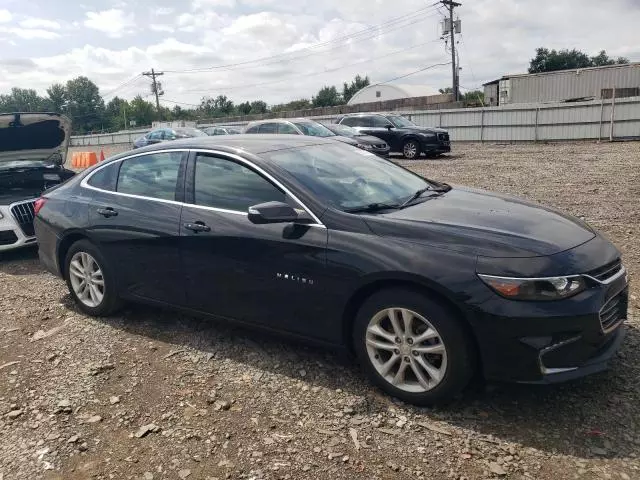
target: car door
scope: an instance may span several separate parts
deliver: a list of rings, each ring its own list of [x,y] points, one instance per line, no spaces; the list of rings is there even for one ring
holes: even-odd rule
[[[398,145],[397,136],[394,130],[394,126],[388,119],[381,115],[372,115],[369,117],[370,121],[369,127],[362,129],[362,133],[374,136],[383,140],[388,144],[389,144],[392,150],[398,150]],[[389,127],[393,127],[390,130]]]
[[[309,225],[286,223],[256,225],[249,221],[247,213],[250,206],[269,201],[286,201],[312,221],[316,222],[291,195],[255,167],[235,157],[221,156],[203,152],[192,154],[187,175],[187,200],[192,203],[184,205],[181,223],[181,250],[187,303],[191,308],[218,316],[263,325],[278,330],[307,334],[313,327],[322,331],[322,327],[312,321],[314,310],[321,311],[323,303],[323,282],[319,280],[324,274],[327,239],[327,230],[321,224]]]
[[[98,170],[86,180],[86,186],[93,190],[89,214],[89,233],[109,263],[116,276],[120,294],[173,304],[184,304],[184,293],[179,275],[181,271],[179,256],[180,217],[184,190],[184,171],[186,167],[187,150],[155,152],[132,156],[120,161],[110,163]]]

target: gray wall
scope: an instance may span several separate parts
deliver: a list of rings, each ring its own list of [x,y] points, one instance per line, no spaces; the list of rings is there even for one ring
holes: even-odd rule
[[[490,141],[503,142],[605,139],[609,138],[612,107],[611,100],[585,102],[546,104],[512,105],[508,106],[443,110],[410,111],[404,113],[420,126],[439,126],[448,130],[453,141]],[[613,138],[640,137],[640,97],[616,99],[614,112]],[[71,138],[71,146],[88,146],[118,144],[130,144],[140,133],[96,135]],[[332,114],[320,117],[311,117],[322,122],[332,122],[338,117]],[[235,122],[235,125],[242,126],[247,122]]]
[[[631,64],[618,67],[610,67],[598,69],[586,69],[534,75],[512,76],[505,80],[501,80],[500,85],[501,90],[509,89],[507,83],[510,83],[510,94],[507,100],[501,97],[499,105],[510,104],[548,102],[557,102],[577,98],[593,97],[600,100],[602,89],[618,88],[633,88],[640,87],[640,64]]]

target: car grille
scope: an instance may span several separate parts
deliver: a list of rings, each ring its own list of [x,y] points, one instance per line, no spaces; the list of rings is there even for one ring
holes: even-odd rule
[[[448,142],[449,140],[449,134],[447,133],[438,133],[438,139],[439,141]]]
[[[34,201],[27,201],[15,205],[11,208],[11,212],[19,225],[25,236],[30,237],[34,236],[35,234],[33,222],[35,216],[34,205]]]
[[[609,300],[602,308],[599,315],[602,328],[605,332],[609,331],[616,326],[621,321],[625,319],[627,315],[628,301],[628,293],[626,289]]]
[[[3,231],[1,232],[0,233],[0,246],[12,245],[12,244],[16,243],[18,239],[14,232],[12,231]]]
[[[622,263],[619,258],[587,273],[590,276],[601,282],[606,282],[610,278],[617,274],[622,268]]]

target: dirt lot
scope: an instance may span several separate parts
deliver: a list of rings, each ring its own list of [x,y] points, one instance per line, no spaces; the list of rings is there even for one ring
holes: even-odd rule
[[[0,263],[0,478],[6,479],[356,479],[604,479],[640,479],[640,293],[634,284],[627,339],[609,372],[570,384],[542,387],[497,384],[473,393],[446,409],[420,409],[398,403],[372,389],[349,360],[335,354],[169,312],[134,306],[115,318],[98,320],[85,317],[73,307],[63,282],[43,272],[33,250],[5,255]],[[455,154],[443,159],[402,162],[421,173],[437,179],[518,194],[583,217],[606,233],[622,250],[633,281],[640,273],[640,143],[599,144],[594,143],[547,145],[455,145]]]

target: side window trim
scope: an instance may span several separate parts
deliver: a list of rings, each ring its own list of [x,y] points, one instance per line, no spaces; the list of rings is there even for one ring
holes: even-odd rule
[[[208,210],[247,216],[247,212],[234,210],[230,210],[200,205],[195,204],[195,165],[197,154],[203,154],[215,156],[219,158],[233,161],[240,164],[253,171],[268,181],[299,205],[315,222],[306,226],[317,226],[326,228],[317,216],[294,194],[280,182],[260,167],[249,161],[239,156],[225,152],[213,150],[199,149],[190,151],[188,164],[186,174],[186,180],[187,187],[185,197],[185,203],[188,203],[190,207]]]
[[[80,186],[86,189],[114,195],[166,203],[179,205],[183,205],[184,201],[170,200],[120,192],[117,191],[117,185],[121,166],[123,161],[138,157],[152,154],[181,152],[182,154],[179,167],[176,191],[177,197],[181,197],[184,199],[184,192],[181,196],[181,188],[184,189],[183,173],[185,170],[187,160],[190,149],[164,149],[162,150],[133,154],[105,164],[95,169],[81,181]],[[103,169],[117,163],[116,190],[112,191],[99,188],[88,184],[89,181],[94,174]]]

